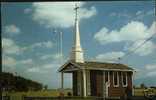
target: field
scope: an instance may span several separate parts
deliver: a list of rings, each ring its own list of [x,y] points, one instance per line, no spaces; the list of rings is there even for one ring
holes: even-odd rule
[[[13,100],[21,100],[23,96],[39,97],[55,97],[59,96],[59,91],[57,90],[44,90],[40,91],[35,91],[21,92],[3,92],[2,95],[5,96],[10,96],[10,99]],[[72,91],[70,90],[65,90],[64,93],[66,97],[67,95],[67,93]]]
[[[39,91],[33,92],[35,91],[23,92],[9,92],[11,93],[3,92],[3,94],[1,95],[5,96],[8,95],[6,96],[10,96],[10,100],[22,100],[23,95],[24,96],[37,97],[58,97],[59,95],[59,91],[57,90],[41,90],[43,91]],[[134,96],[144,96],[144,91],[143,93],[144,89],[134,89]],[[72,91],[68,89],[69,90],[64,90],[65,97],[66,96],[67,96],[68,91],[69,92],[73,92]],[[153,89],[153,90],[156,96],[156,89]]]
[[[144,96],[144,89],[138,88],[136,89],[134,89],[134,96]],[[156,89],[151,89],[154,94],[156,95]]]

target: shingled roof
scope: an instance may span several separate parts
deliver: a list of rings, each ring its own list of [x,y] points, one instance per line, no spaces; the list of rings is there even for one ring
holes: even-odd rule
[[[75,63],[82,67],[83,67],[87,69],[97,68],[98,70],[98,68],[109,69],[125,69],[134,70],[126,65],[118,63],[112,63],[98,62],[91,62],[87,61],[83,63]]]
[[[74,69],[75,70],[82,69],[97,70],[115,70],[128,71],[132,71],[134,70],[126,65],[118,63],[110,63],[100,62],[86,61],[83,63],[78,63],[70,61],[66,63],[59,69],[59,73],[60,72],[67,69],[70,70]],[[71,64],[75,66],[75,68],[71,67],[68,66],[71,65]]]

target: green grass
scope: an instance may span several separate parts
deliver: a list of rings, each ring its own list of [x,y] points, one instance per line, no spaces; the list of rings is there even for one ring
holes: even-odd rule
[[[2,95],[4,96],[8,95],[6,96],[10,96],[11,100],[21,100],[23,96],[38,97],[58,97],[60,92],[57,90],[45,90],[41,91],[35,91],[21,92],[3,92]],[[64,90],[65,97],[66,95],[67,97],[67,93],[72,91],[70,90]]]
[[[41,91],[36,91],[22,92],[9,92],[11,93],[3,92],[2,94],[3,96],[7,95],[10,96],[11,100],[22,100],[22,96],[35,97],[58,97],[59,95],[59,91],[57,90],[45,90]],[[134,96],[144,96],[144,91],[143,93],[144,89],[134,89]],[[65,97],[66,95],[67,97],[67,93],[69,92],[73,93],[72,92],[71,90],[64,90]],[[156,94],[156,89],[154,89],[154,93]]]
[[[134,96],[144,96],[144,89],[138,88],[136,89],[134,89]],[[155,96],[156,94],[156,89],[153,89]]]

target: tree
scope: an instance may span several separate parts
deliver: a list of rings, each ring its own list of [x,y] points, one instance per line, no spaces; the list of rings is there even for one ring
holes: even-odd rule
[[[46,85],[45,84],[44,89],[47,90],[48,86]]]
[[[30,80],[20,76],[15,76],[11,73],[2,72],[1,75],[1,84],[0,84],[4,91],[13,91],[11,90],[18,91],[28,91],[30,89],[37,90],[35,91],[40,90],[42,89],[42,84],[34,81],[32,80]]]
[[[147,86],[143,83],[141,83],[140,86],[140,88],[147,88]]]

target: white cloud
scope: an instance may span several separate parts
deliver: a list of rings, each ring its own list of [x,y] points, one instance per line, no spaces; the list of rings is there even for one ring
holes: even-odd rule
[[[130,42],[134,42],[140,40],[141,40],[140,42],[136,42],[130,49],[130,51],[134,49],[139,45],[137,44],[140,44],[141,43],[152,35],[155,34],[156,26],[156,22],[154,21],[150,27],[148,27],[141,22],[136,21],[132,21],[126,25],[122,27],[118,30],[111,30],[111,31],[109,30],[105,27],[104,27],[94,35],[94,39],[96,39],[99,43],[103,45],[108,43],[119,42],[124,42],[122,41]],[[155,46],[152,41],[151,41],[147,42],[147,43],[135,52],[140,55],[145,55],[149,54],[153,52],[155,48]]]
[[[12,35],[15,34],[19,34],[20,33],[20,29],[15,25],[12,24],[12,25],[5,26],[4,31],[4,32],[8,33]]]
[[[154,21],[147,31],[147,33],[154,34],[156,34],[156,30],[155,32],[156,28],[156,21]]]
[[[17,54],[17,55],[22,53],[24,51],[29,49],[33,49],[37,47],[41,48],[40,47],[52,48],[54,45],[51,41],[48,41],[35,43],[29,46],[21,47],[16,44],[15,41],[11,40],[13,39],[6,38],[2,38],[2,52],[5,54]]]
[[[57,60],[61,59],[61,55],[59,54],[46,54],[48,55],[44,55],[40,57],[41,60],[45,60],[50,59]]]
[[[151,77],[156,76],[156,64],[149,64],[145,66],[145,70],[147,71],[147,76]]]
[[[147,76],[151,77],[156,76],[156,71],[150,71],[152,72],[148,72],[147,75]]]
[[[18,71],[18,69],[17,68],[18,66],[23,66],[24,67],[25,65],[30,65],[30,64],[33,64],[33,60],[32,59],[26,59],[26,60],[19,60],[11,56],[9,56],[4,54],[2,55],[2,68],[3,68],[3,70],[5,70],[5,71],[11,71],[12,72],[12,71]],[[24,66],[23,65],[24,65]],[[28,66],[27,67],[28,67]]]
[[[59,54],[54,54],[53,58],[57,60],[61,58],[61,55]]]
[[[137,11],[136,14],[137,16],[143,13],[142,11]]]
[[[156,49],[156,45],[154,44],[152,44],[154,43],[150,41],[146,42],[143,46],[142,44],[144,43],[144,40],[141,40],[136,42],[129,48],[127,49],[130,51],[132,51],[137,50],[135,52],[135,53],[140,55],[141,56],[149,55],[149,54],[153,53]],[[142,46],[139,48],[138,48],[141,44]],[[136,49],[136,48],[137,48],[138,49]]]
[[[49,55],[44,55],[39,58],[43,60],[49,59],[52,59],[53,57],[53,55],[47,54]]]
[[[145,66],[145,69],[150,70],[156,70],[156,64],[149,64]]]
[[[46,46],[44,47],[51,48],[53,47],[53,43],[50,41],[48,41],[42,44]]]
[[[149,64],[145,65],[141,70],[141,68],[137,70],[136,71],[136,79],[143,78],[151,77],[155,77],[156,75],[156,64]],[[145,75],[145,73],[146,73],[146,74]]]
[[[27,9],[24,9],[24,13],[26,14],[31,12],[33,10],[29,8],[25,8]]]
[[[2,38],[2,52],[8,54],[18,54],[22,52],[22,49],[17,45],[16,44],[13,40],[6,38]]]
[[[132,21],[126,25],[122,27],[121,27],[119,31],[115,30],[110,31],[105,27],[104,27],[98,32],[94,35],[94,37],[99,43],[104,44],[114,42],[129,41],[135,41],[139,39],[144,39],[151,35],[151,33],[152,35],[154,30],[149,30],[152,26],[148,29],[148,27],[141,22],[136,21]]]
[[[46,64],[48,65],[44,65],[43,68],[47,69],[55,67],[51,64]]]
[[[32,48],[39,47],[43,47],[52,48],[53,47],[53,43],[50,41],[45,41],[47,42],[42,42],[36,43],[32,45]]]
[[[52,63],[48,64],[44,64],[42,67],[42,69],[46,69],[44,70],[50,69],[57,68],[60,64],[55,63]]]
[[[123,12],[112,12],[108,15],[111,17],[116,17],[121,19],[122,21],[122,18],[127,18],[128,21],[129,19],[133,20],[131,19],[136,20],[143,20],[147,17],[152,16],[154,17],[155,15],[155,11],[154,10],[156,9],[151,9],[148,11],[140,10],[136,11],[135,15],[134,13],[126,13],[129,11],[125,10],[121,11]]]
[[[34,67],[27,69],[27,72],[41,72],[41,70],[37,67]]]
[[[41,24],[45,25],[47,27],[57,27],[68,28],[74,25],[74,18],[75,14],[74,11],[75,3],[77,2],[46,2],[42,3],[33,3],[33,19]],[[81,7],[79,11],[80,19],[90,18],[92,16],[96,14],[96,10],[93,6],[88,9],[87,9],[82,6],[86,3],[79,2],[79,6]]]
[[[117,61],[117,58],[124,56],[124,52],[108,52],[106,53],[97,55],[96,58],[96,60],[101,61],[105,61],[112,62]]]
[[[14,57],[4,56],[3,54],[2,60],[2,64],[3,66],[12,67],[16,65],[17,63],[16,59],[12,58]]]
[[[18,62],[21,64],[32,64],[33,62],[33,60],[31,59],[25,59],[27,60],[22,60]]]
[[[4,55],[3,53],[2,56],[2,71],[14,73],[12,72],[16,72],[16,70],[17,60],[13,57]]]
[[[46,73],[54,69],[59,68],[57,67],[61,65],[60,64],[53,62],[51,63],[42,64],[34,67],[32,67],[27,69],[27,72],[32,72],[30,73],[34,72],[41,73]]]
[[[150,9],[152,10],[146,11],[140,10],[136,12],[135,16],[136,15],[135,17],[134,15],[134,19],[138,20],[143,19],[146,17],[151,16],[155,17],[153,16],[155,16],[155,12],[154,9]]]
[[[113,12],[108,15],[112,17],[117,16],[117,13],[116,12]]]
[[[43,48],[47,47],[45,48],[51,48],[55,45],[50,41],[46,41],[44,42],[38,42],[33,44],[29,46],[27,46],[22,48],[23,50],[34,49],[37,47],[39,48],[43,47],[41,48],[45,47]]]
[[[150,10],[145,13],[146,16],[155,16],[155,8],[154,8]]]
[[[111,17],[116,17],[121,18],[122,17],[131,18],[131,15],[126,12],[128,11],[124,10],[121,14],[121,12],[112,12],[108,15]]]

